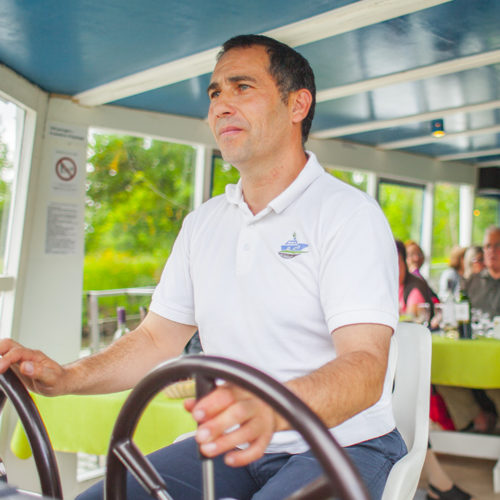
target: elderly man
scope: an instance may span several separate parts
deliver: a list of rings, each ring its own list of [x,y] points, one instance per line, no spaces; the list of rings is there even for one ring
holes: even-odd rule
[[[472,307],[489,313],[491,317],[500,315],[500,227],[489,227],[486,232],[483,242],[484,260],[485,268],[480,273],[474,274],[466,281],[465,288],[468,294]],[[482,393],[477,393],[475,398],[472,391],[463,388],[447,386],[438,386],[438,391],[445,401],[452,419],[457,429],[470,429],[482,432],[488,432],[494,428],[496,417],[489,411],[482,409],[481,405],[486,408]],[[497,415],[500,415],[500,390],[495,389],[485,391],[488,398],[494,403]]]
[[[388,369],[388,353],[392,333],[398,321],[397,292],[397,262],[393,236],[377,204],[367,196],[328,175],[304,147],[314,114],[315,78],[305,58],[287,46],[267,37],[247,35],[233,38],[224,44],[209,85],[209,123],[224,159],[239,169],[239,184],[228,186],[225,195],[213,198],[186,217],[143,324],[102,352],[63,368],[43,355],[6,340],[0,343],[0,371],[13,364],[30,387],[46,394],[110,392],[129,388],[159,362],[177,356],[197,328],[205,352],[245,361],[281,380],[318,414],[356,463],[373,497],[380,499],[390,468],[407,450],[395,426],[391,406],[392,381]],[[199,424],[195,439],[188,439],[153,454],[150,459],[165,480],[174,499],[200,498],[202,490],[197,450],[215,459],[216,497],[281,499],[322,473],[304,442],[288,428],[288,423],[259,399],[227,383],[199,400],[185,403]],[[135,500],[148,497],[133,479],[128,478],[128,497]],[[81,499],[102,498],[102,486],[98,484],[82,495]]]
[[[483,245],[485,269],[476,274],[472,274],[466,284],[466,290],[471,302],[471,306],[485,312],[489,313],[492,318],[500,315],[500,227],[491,227],[486,230]]]

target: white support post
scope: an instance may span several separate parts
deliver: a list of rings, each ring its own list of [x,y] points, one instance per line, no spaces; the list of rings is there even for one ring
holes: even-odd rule
[[[210,198],[212,159],[213,152],[211,147],[203,145],[198,145],[197,149],[195,171],[195,185],[194,208],[198,207],[200,205],[205,201]]]
[[[377,191],[378,175],[373,172],[368,172],[367,175],[367,194],[376,199]]]
[[[474,188],[470,185],[460,185],[460,205],[459,228],[459,245],[462,247],[467,247],[471,245],[472,239],[473,206],[474,200]]]
[[[500,460],[498,461],[497,461],[493,469],[493,491],[496,493],[500,493]]]

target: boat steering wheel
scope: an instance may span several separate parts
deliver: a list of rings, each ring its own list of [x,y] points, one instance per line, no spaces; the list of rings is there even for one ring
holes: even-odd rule
[[[42,494],[47,497],[63,500],[61,483],[55,455],[44,425],[37,408],[27,390],[22,382],[12,369],[9,368],[6,372],[0,375],[0,412],[2,411],[7,399],[12,403],[21,421],[29,441],[39,477]]]
[[[131,439],[144,409],[154,396],[166,386],[179,380],[191,377],[195,378],[198,389],[205,386],[204,393],[214,386],[214,380],[222,379],[235,384],[253,393],[271,406],[291,424],[302,436],[308,444],[324,471],[323,476],[295,492],[286,500],[325,499],[335,496],[347,500],[369,500],[369,495],[357,471],[344,451],[318,417],[296,396],[284,386],[265,374],[244,364],[224,358],[201,355],[189,355],[161,365],[148,374],[132,391],[123,406],[114,427],[108,451],[107,470],[105,481],[105,500],[122,500],[126,498],[126,473],[128,469],[150,495],[159,500],[171,500],[167,486],[160,475]],[[215,498],[213,487],[213,477],[207,477],[211,468],[203,466],[203,500],[211,500]],[[204,395],[197,392],[198,397]]]

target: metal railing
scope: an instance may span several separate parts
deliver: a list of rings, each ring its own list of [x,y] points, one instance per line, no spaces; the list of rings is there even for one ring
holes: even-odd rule
[[[152,295],[155,287],[139,287],[135,288],[128,288],[105,290],[94,290],[86,292],[88,303],[89,331],[90,331],[90,352],[93,353],[98,351],[100,347],[99,309],[99,298],[104,297],[124,295],[125,296],[143,296]]]

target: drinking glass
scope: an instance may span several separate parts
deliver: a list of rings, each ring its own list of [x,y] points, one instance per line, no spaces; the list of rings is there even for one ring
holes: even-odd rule
[[[431,329],[442,335],[444,334],[443,313],[443,305],[442,303],[438,303],[434,305],[434,315],[430,323],[430,325]]]
[[[429,327],[430,315],[430,304],[426,302],[427,303],[421,303],[417,305],[417,309],[416,322],[421,324],[427,327]]]

